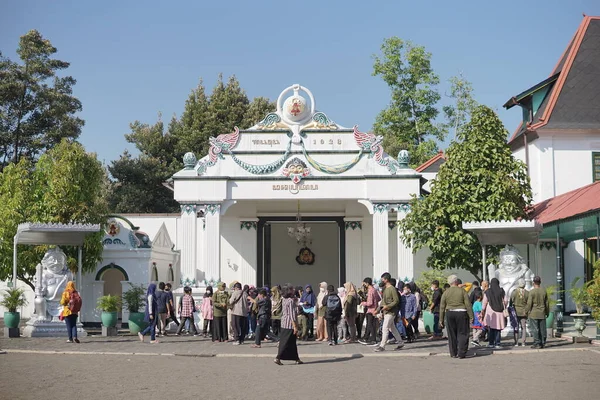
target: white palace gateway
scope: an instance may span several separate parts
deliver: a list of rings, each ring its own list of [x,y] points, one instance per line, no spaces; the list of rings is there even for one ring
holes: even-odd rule
[[[408,202],[412,195],[419,195],[424,180],[420,174],[408,167],[408,153],[402,150],[396,159],[383,152],[382,137],[342,127],[317,110],[313,95],[308,89],[296,84],[284,90],[277,99],[277,110],[248,130],[239,130],[210,139],[209,155],[198,161],[192,152],[184,156],[184,168],[173,176],[174,197],[181,205],[181,218],[178,225],[177,246],[180,250],[180,284],[200,288],[221,281],[230,282],[234,280],[259,286],[286,283],[315,285],[322,281],[342,285],[346,280],[358,283],[366,276],[377,278],[386,271],[402,279],[411,280],[415,274],[412,250],[403,244],[397,232],[397,222],[409,211]]]

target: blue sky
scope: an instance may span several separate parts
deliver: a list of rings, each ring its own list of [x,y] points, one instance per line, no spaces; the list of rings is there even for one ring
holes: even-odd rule
[[[362,131],[370,129],[376,116],[389,102],[389,91],[380,79],[372,76],[372,57],[386,37],[397,36],[423,46],[432,53],[432,65],[441,78],[440,92],[448,92],[447,80],[461,71],[473,84],[477,100],[496,109],[510,133],[517,127],[521,111],[501,109],[507,99],[547,77],[580,23],[583,15],[600,15],[600,0],[459,1],[434,0],[426,1],[249,1],[34,1],[3,1],[0,7],[0,51],[13,59],[19,36],[36,28],[58,48],[57,57],[71,63],[68,73],[78,80],[74,91],[83,103],[82,117],[87,121],[80,139],[89,151],[95,151],[104,162],[116,159],[124,150],[134,148],[123,139],[133,120],[154,123],[160,110],[165,120],[181,112],[189,92],[201,77],[210,91],[221,71],[225,77],[235,73],[249,97],[264,96],[275,99],[283,89],[297,82],[313,91],[319,109],[344,126],[359,125]]]

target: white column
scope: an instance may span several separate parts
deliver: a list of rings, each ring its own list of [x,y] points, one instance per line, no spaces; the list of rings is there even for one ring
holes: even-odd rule
[[[405,245],[400,235],[397,231],[397,246],[398,268],[398,278],[408,282],[414,279],[414,255],[411,247]],[[397,204],[397,221],[400,221],[405,218],[408,212],[410,212],[410,206],[407,204]]]
[[[220,254],[221,250],[220,217],[221,204],[207,204],[203,206],[205,218],[205,222],[204,241],[205,245],[204,250],[204,271],[206,280],[218,282],[221,276],[221,265]]]
[[[197,226],[198,222],[197,213],[197,206],[194,204],[181,205],[181,243],[180,247],[181,251],[180,274],[180,286],[191,286],[196,284],[197,247]]]
[[[389,204],[381,203],[373,203],[373,268],[373,281],[379,281],[382,274],[389,271],[389,229],[388,224]]]
[[[256,285],[257,273],[257,225],[258,219],[254,218],[245,218],[240,220],[240,225],[241,245],[239,250],[240,260],[239,264],[241,281],[245,284]]]
[[[122,322],[127,322],[129,318],[129,314],[130,314],[128,309],[123,303],[123,307],[121,313]],[[129,281],[121,281],[122,289],[122,297],[130,288],[131,290],[131,282]]]
[[[346,281],[352,282],[356,285],[360,285],[364,277],[362,269],[362,218],[349,218],[344,218],[345,224],[345,237],[346,275]]]

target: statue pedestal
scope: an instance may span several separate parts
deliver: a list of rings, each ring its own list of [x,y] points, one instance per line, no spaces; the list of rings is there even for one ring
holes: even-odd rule
[[[102,326],[102,336],[117,336],[118,331],[116,327],[110,327]]]
[[[68,336],[65,322],[57,320],[48,321],[42,320],[35,320],[33,318],[28,321],[26,326],[23,331],[23,337],[64,337]],[[83,328],[82,323],[77,323],[77,337],[86,337],[87,333]]]
[[[11,328],[5,327],[4,330],[4,337],[15,338],[21,337],[20,336],[20,329],[18,328]]]

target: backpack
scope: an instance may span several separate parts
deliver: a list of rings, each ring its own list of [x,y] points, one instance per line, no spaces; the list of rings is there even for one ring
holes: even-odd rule
[[[342,310],[341,301],[338,295],[333,294],[328,296],[327,301],[327,315],[330,317],[337,317],[341,316],[342,312]]]
[[[82,304],[82,300],[79,293],[77,291],[73,291],[70,296],[69,305],[68,303],[68,308],[71,312],[71,314],[78,314],[81,309]]]

